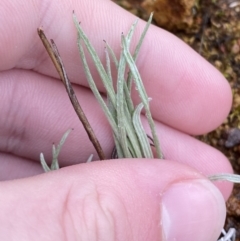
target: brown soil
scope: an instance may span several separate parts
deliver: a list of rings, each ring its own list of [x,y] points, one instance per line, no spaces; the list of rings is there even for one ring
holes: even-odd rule
[[[150,0],[112,0],[122,7],[143,19],[147,19],[150,11],[154,10],[155,14],[155,19],[153,23],[172,32],[188,44],[217,68],[222,72],[231,85],[233,94],[233,104],[231,112],[225,122],[216,130],[206,135],[199,137],[199,139],[215,147],[225,154],[229,159],[233,166],[235,173],[240,174],[240,80],[240,0],[180,0],[176,1],[160,0],[154,1]],[[227,230],[231,227],[235,227],[237,231],[237,241],[240,241],[240,185],[235,185],[234,191],[227,204],[228,214],[225,226]],[[169,20],[164,21],[170,17],[172,20],[170,25]],[[180,8],[182,14],[178,13]],[[164,7],[165,11],[160,10]]]

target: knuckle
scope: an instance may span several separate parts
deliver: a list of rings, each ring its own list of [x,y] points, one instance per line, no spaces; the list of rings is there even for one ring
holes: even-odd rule
[[[119,240],[129,240],[129,232],[127,232],[129,226],[126,217],[124,222],[119,222],[120,218],[126,214],[124,206],[117,196],[117,195],[107,190],[99,189],[94,185],[90,188],[86,188],[85,190],[81,190],[81,194],[76,195],[76,192],[74,191],[69,194],[66,207],[68,219],[71,220],[72,226],[76,235],[76,240],[88,240],[95,241],[104,240],[108,241]]]
[[[26,102],[26,94],[22,89],[18,81],[12,82],[14,81],[10,81],[7,91],[8,95],[6,95],[3,101],[10,104],[3,106],[2,112],[4,117],[1,122],[0,126],[0,130],[5,137],[4,143],[0,143],[2,149],[7,153],[17,153],[21,146],[22,141],[25,137],[26,133],[26,128],[29,116],[29,114],[24,106]],[[20,76],[18,72],[11,74],[16,75]]]

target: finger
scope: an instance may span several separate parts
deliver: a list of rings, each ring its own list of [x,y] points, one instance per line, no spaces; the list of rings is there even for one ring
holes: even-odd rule
[[[41,174],[44,172],[42,167],[41,166],[38,162],[23,158],[10,154],[1,153],[0,156],[1,167],[0,170],[0,181],[4,181],[16,179],[33,176],[36,175]]]
[[[72,82],[87,86],[86,78],[78,78],[84,74],[79,58],[76,43],[76,33],[72,21],[71,13],[74,8],[77,15],[82,22],[82,26],[103,60],[104,58],[102,39],[107,40],[114,50],[119,53],[120,33],[127,31],[134,20],[133,16],[119,8],[110,1],[102,1],[60,2],[52,1],[50,5],[48,1],[35,1],[26,5],[16,2],[9,7],[10,2],[5,2],[0,6],[1,20],[7,28],[0,31],[5,34],[0,35],[0,46],[4,46],[0,53],[0,69],[7,69],[15,67],[31,69],[50,76],[58,77],[38,38],[36,32],[37,27],[43,26],[48,35],[56,41]],[[228,113],[231,105],[231,91],[228,84],[221,74],[177,38],[163,30],[152,26],[144,42],[138,62],[139,67],[149,96],[153,98],[152,104],[152,110],[154,118],[166,124],[190,134],[201,134],[216,128],[224,119]],[[133,43],[138,39],[145,23],[140,21]],[[93,75],[100,90],[104,90],[95,71]],[[133,99],[137,100],[137,93]],[[91,21],[88,20],[91,14]]]
[[[196,172],[182,165],[165,161],[161,162],[154,160],[120,160],[115,162],[109,161],[91,163],[67,168],[51,173],[17,181],[5,182],[0,184],[0,193],[4,193],[0,198],[1,211],[0,216],[0,237],[2,241],[6,237],[12,240],[43,240],[47,237],[51,240],[130,240],[134,241],[149,240],[171,240],[175,239],[188,241],[193,239],[197,241],[210,240],[216,240],[224,223],[226,211],[224,201],[221,194],[212,184]]]
[[[68,149],[67,160],[71,161],[73,156],[76,158],[74,151],[78,151],[77,164],[80,161],[85,162],[92,153],[93,148],[83,127],[72,107],[64,87],[62,83],[54,79],[34,73],[18,70],[12,70],[9,77],[9,72],[4,72],[0,73],[1,85],[1,112],[4,118],[0,119],[1,124],[0,131],[2,138],[0,139],[2,152],[11,153],[22,157],[26,157],[32,160],[39,160],[39,150],[48,152],[47,158],[51,158],[52,144],[59,141],[66,130],[73,128],[74,130],[67,141],[71,143],[79,143],[76,145],[71,145],[72,147]],[[100,108],[96,100],[88,89],[84,88],[78,88],[77,92],[79,100],[87,117],[91,120],[90,124],[94,127],[100,124],[102,129],[95,130],[97,136],[102,144],[109,149],[113,147],[113,142],[109,138],[104,140],[101,136],[102,132],[107,131],[107,135],[111,136],[109,127],[107,121]],[[97,156],[94,150],[95,159]],[[14,79],[18,79],[17,83]]]
[[[65,166],[82,162],[86,162],[90,154],[94,154],[94,160],[98,159],[97,155],[92,146],[82,125],[73,110],[64,88],[60,82],[54,79],[45,77],[38,74],[17,70],[15,71],[1,73],[0,77],[3,81],[0,82],[0,103],[13,103],[0,105],[1,107],[0,111],[4,117],[0,119],[0,130],[1,134],[0,145],[0,151],[31,160],[39,162],[39,155],[42,151],[45,156],[46,160],[50,161],[52,156],[51,146],[53,142],[58,143],[66,130],[70,128],[74,128],[63,147],[59,159],[61,166]],[[213,174],[232,171],[229,163],[226,158],[218,151],[187,135],[158,122],[156,122],[157,131],[165,158],[181,162],[193,167],[206,176]],[[75,88],[75,91],[86,114],[102,146],[107,158],[110,158],[113,149],[114,143],[109,125],[100,108],[97,102],[91,93],[87,88]],[[18,165],[22,165],[20,161]]]

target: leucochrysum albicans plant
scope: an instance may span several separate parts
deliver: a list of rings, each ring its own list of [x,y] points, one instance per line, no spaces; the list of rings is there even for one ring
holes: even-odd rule
[[[129,52],[130,44],[137,24],[136,20],[126,35],[121,35],[121,51],[119,61],[110,46],[105,41],[106,66],[105,68],[92,45],[78,22],[74,13],[73,18],[78,34],[78,48],[89,86],[99,103],[107,118],[112,130],[118,159],[119,158],[154,158],[151,145],[154,145],[156,152],[156,157],[160,159],[163,157],[153,119],[150,110],[149,101],[151,100],[148,96],[145,89],[139,72],[135,62],[144,38],[151,23],[152,15],[150,17],[137,44],[133,55]],[[68,79],[61,59],[56,46],[53,41],[49,42],[40,28],[38,31],[42,40],[45,39],[45,48],[48,43],[47,50],[51,52],[49,57],[53,56],[53,61],[60,74],[60,76],[67,90],[70,83]],[[84,44],[91,57],[105,88],[107,97],[107,102],[100,93],[97,88],[86,59],[83,44]],[[63,136],[58,148],[53,147],[53,169],[58,168],[57,160],[61,147],[70,131]],[[141,120],[141,112],[144,107],[150,129],[152,138],[150,140],[143,127]],[[141,101],[135,108],[131,96],[131,90],[133,83],[138,92]],[[112,79],[111,59],[117,72],[117,80],[115,81]],[[46,170],[51,170],[51,168],[48,169],[42,153],[40,159]],[[114,81],[116,86],[114,89]]]
[[[156,158],[163,159],[163,154],[161,150],[153,119],[150,111],[149,102],[152,99],[148,97],[136,64],[136,60],[141,46],[148,29],[151,23],[153,14],[151,14],[137,44],[133,54],[130,53],[130,43],[137,25],[137,19],[133,24],[127,34],[121,36],[121,51],[119,61],[110,46],[105,42],[106,65],[105,69],[98,55],[79,23],[73,12],[73,19],[77,32],[77,42],[80,55],[89,86],[105,114],[112,129],[116,149],[118,158],[154,158],[151,145],[155,147],[156,151]],[[53,40],[48,41],[42,29],[38,29],[38,33],[52,60],[65,86],[76,113],[80,116],[78,109],[80,105],[76,99],[75,94],[68,79],[64,66],[56,46]],[[83,44],[85,46],[92,59],[101,79],[106,91],[107,102],[103,97],[98,90],[93,78],[84,53]],[[238,175],[230,174],[217,174],[209,177],[211,181],[224,180],[240,184],[240,179]],[[70,132],[69,129],[62,138],[57,148],[53,145],[53,169],[58,169],[57,159],[60,152],[61,148]],[[150,140],[143,127],[141,120],[141,111],[144,107],[146,115],[150,128],[152,137]],[[141,102],[135,108],[131,96],[131,90],[133,81],[139,94]],[[116,92],[114,88],[114,81],[112,77],[111,59],[117,71]],[[47,166],[42,152],[40,158],[42,165]],[[83,123],[84,127],[87,124]],[[100,157],[99,153],[100,159],[105,159]]]
[[[97,53],[79,23],[73,12],[73,19],[77,32],[77,38],[78,48],[89,86],[104,112],[112,130],[117,156],[119,158],[154,158],[151,146],[154,146],[156,153],[156,158],[162,159],[163,155],[155,128],[149,105],[151,98],[149,98],[144,87],[136,62],[137,57],[144,38],[151,23],[152,19],[152,13],[141,35],[138,43],[132,55],[130,51],[130,44],[138,21],[135,21],[126,35],[121,35],[121,51],[119,60],[110,46],[105,41],[105,46],[106,66],[104,67]],[[74,108],[98,154],[100,159],[104,160],[105,156],[101,147],[87,119],[75,95],[74,91],[68,78],[61,58],[57,48],[53,40],[48,40],[40,27],[38,33],[50,57],[54,64],[65,87]],[[47,172],[53,170],[59,169],[58,158],[61,148],[65,141],[71,130],[68,130],[63,136],[58,146],[53,145],[52,152],[52,162],[50,168],[46,163],[43,153],[40,154],[40,159],[43,169]],[[104,86],[106,91],[107,102],[97,88],[86,59],[83,44],[85,46],[92,59]],[[240,183],[240,176],[233,174],[218,174],[209,176],[210,181],[216,181],[223,180],[236,183]],[[141,120],[141,112],[144,107],[152,138],[147,135],[143,127]],[[131,97],[131,88],[134,83],[140,98],[140,103],[135,107]],[[231,228],[227,234],[223,229],[222,233],[223,237],[219,241],[233,240],[235,233]],[[115,82],[112,77],[111,60],[117,72],[117,79]],[[91,154],[87,162],[93,158]],[[116,87],[113,86],[116,81]]]

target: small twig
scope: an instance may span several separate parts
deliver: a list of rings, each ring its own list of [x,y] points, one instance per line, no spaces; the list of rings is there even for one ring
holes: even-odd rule
[[[50,43],[44,32],[41,28],[38,28],[38,34],[51,59],[56,68],[63,83],[65,87],[71,102],[73,106],[75,111],[83,125],[87,133],[90,140],[94,146],[97,152],[100,159],[102,160],[106,159],[102,148],[89,122],[78,101],[76,97],[75,93],[69,80],[66,73],[64,66],[57,48],[56,45],[52,39]]]

